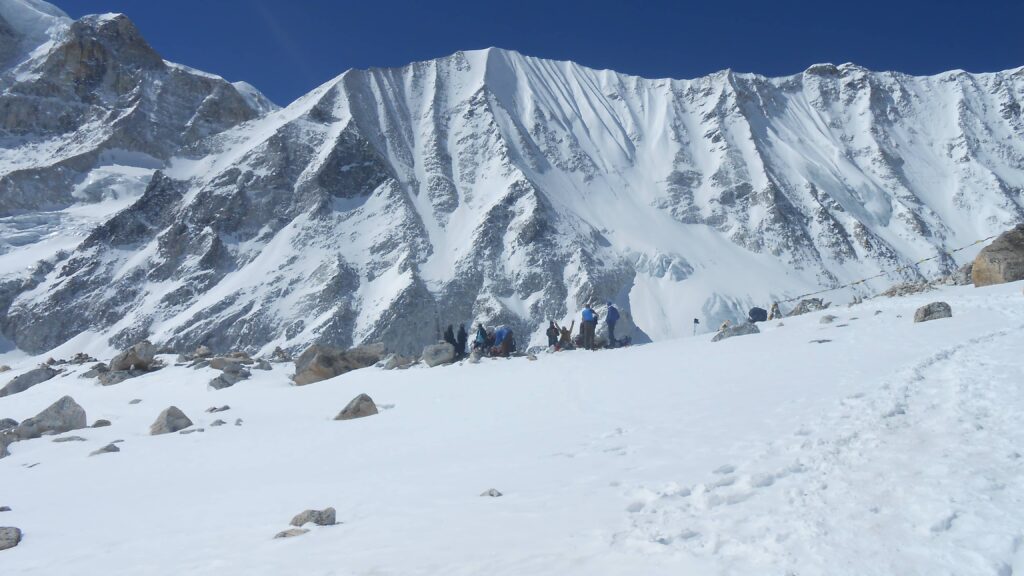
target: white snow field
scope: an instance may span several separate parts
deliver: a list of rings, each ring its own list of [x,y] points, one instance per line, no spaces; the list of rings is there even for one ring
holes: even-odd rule
[[[536,362],[524,358],[399,371],[365,369],[304,387],[289,386],[290,363],[221,391],[206,388],[215,371],[172,367],[106,388],[72,373],[0,400],[0,417],[25,419],[69,393],[95,418],[111,419],[111,427],[76,431],[86,442],[52,443],[51,437],[15,443],[0,464],[0,506],[0,525],[20,527],[26,533],[20,546],[0,553],[0,574],[77,575],[590,575],[731,574],[758,575],[1010,575],[1024,572],[1024,296],[1019,282],[986,288],[960,287],[838,308],[764,324],[762,333],[711,343],[709,334],[612,351],[542,354]],[[300,510],[335,506],[340,524],[288,539],[272,539]],[[148,437],[148,426],[170,404],[180,407],[205,432]],[[382,407],[379,415],[348,421],[331,420],[350,399],[365,391]],[[914,324],[914,309],[936,299],[951,303],[954,318]],[[117,438],[122,452],[88,457],[90,452]],[[4,380],[32,367],[40,358],[20,360]],[[226,404],[230,411],[207,415],[205,408]],[[497,499],[479,495],[492,487],[505,494]],[[819,323],[825,313],[839,316],[832,324]],[[229,425],[209,426],[218,417]]]

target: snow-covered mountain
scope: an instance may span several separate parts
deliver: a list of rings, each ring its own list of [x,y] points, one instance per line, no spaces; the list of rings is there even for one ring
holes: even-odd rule
[[[202,343],[217,349],[299,347],[317,339],[340,345],[381,340],[398,350],[415,351],[451,322],[504,322],[537,339],[549,319],[566,321],[588,300],[615,299],[655,339],[690,333],[695,316],[708,324],[810,289],[863,278],[999,232],[1024,219],[1024,68],[989,75],[953,71],[928,78],[872,72],[854,65],[817,65],[794,77],[770,78],[726,71],[695,80],[651,80],[487,48],[393,69],[349,70],[282,109],[191,144],[151,179],[142,198],[98,228],[65,260],[39,272],[29,288],[15,297],[3,322],[4,334],[25,351],[45,351],[77,335],[110,337],[119,346],[147,337],[185,350]],[[962,263],[945,256],[918,267],[921,275],[939,275]],[[868,293],[914,273],[902,273],[856,287]]]
[[[241,83],[233,85],[220,78],[163,60],[146,42],[128,18],[120,14],[88,16],[75,22],[54,6],[37,0],[4,0],[0,2],[0,284],[0,309],[5,309],[14,293],[22,288],[33,262],[53,259],[58,252],[74,248],[94,226],[139,198],[153,173],[184,146],[277,108],[251,86]]]

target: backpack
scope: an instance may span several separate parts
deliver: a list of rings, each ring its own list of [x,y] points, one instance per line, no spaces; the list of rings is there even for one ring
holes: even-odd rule
[[[748,313],[748,318],[752,323],[761,322],[767,321],[767,311],[761,308],[757,307],[752,307]]]

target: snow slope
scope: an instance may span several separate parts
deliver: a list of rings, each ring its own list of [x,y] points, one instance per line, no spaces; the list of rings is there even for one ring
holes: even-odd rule
[[[830,296],[842,302],[886,288],[897,281],[945,274],[973,258],[977,248],[950,255],[949,250],[998,233],[1024,219],[1024,68],[980,75],[954,71],[924,78],[824,63],[792,76],[773,78],[727,71],[691,80],[646,79],[488,48],[392,69],[349,70],[281,110],[205,139],[180,153],[133,208],[120,213],[12,301],[3,334],[32,354],[47,350],[82,332],[100,333],[118,347],[148,337],[184,351],[203,343],[217,350],[300,350],[314,340],[343,346],[379,340],[404,353],[418,352],[449,323],[484,321],[512,325],[522,341],[539,342],[550,318],[568,324],[587,300],[615,299],[655,341],[691,333],[693,317],[708,325],[744,315],[747,308],[910,266]]]
[[[0,400],[0,417],[26,418],[65,394],[73,395],[93,419],[108,418],[113,426],[76,432],[88,441],[56,444],[45,438],[11,445],[12,455],[0,461],[0,504],[13,507],[0,521],[24,529],[25,541],[0,555],[4,575],[74,573],[83,575],[272,574],[752,574],[853,575],[1014,574],[1024,569],[1024,486],[1023,363],[1024,329],[1021,282],[985,288],[960,287],[826,311],[839,317],[829,325],[816,313],[766,324],[763,333],[710,343],[708,334],[614,351],[543,354],[534,363],[523,358],[402,371],[362,370],[302,388],[288,386],[288,364],[221,391],[205,388],[214,371],[173,367],[107,388],[69,374]],[[335,506],[340,524],[287,540],[271,540],[299,510]],[[147,428],[159,411],[173,403],[205,429],[204,433],[147,437]],[[365,391],[383,410],[371,418],[339,422],[331,419],[351,398]],[[950,302],[954,318],[913,324],[915,307],[935,300]],[[87,457],[89,451],[120,438],[121,453]],[[477,496],[491,487],[505,493],[500,499]],[[231,411],[205,415],[204,408],[225,404]],[[34,364],[25,359],[10,376]],[[216,417],[230,425],[209,427]]]

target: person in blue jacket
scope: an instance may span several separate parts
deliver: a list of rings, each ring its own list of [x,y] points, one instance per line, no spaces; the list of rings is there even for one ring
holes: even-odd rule
[[[611,301],[607,301],[606,321],[608,328],[608,347],[613,348],[617,346],[617,343],[614,331],[616,322],[619,318],[619,313],[617,309]]]
[[[512,330],[508,327],[503,325],[497,328],[495,332],[495,338],[494,347],[498,355],[507,357],[510,353],[514,351],[514,339]]]
[[[598,315],[588,303],[582,311],[582,320],[581,324],[582,340],[582,346],[584,349],[591,350],[595,349],[594,341],[595,337],[596,327],[598,320]]]

